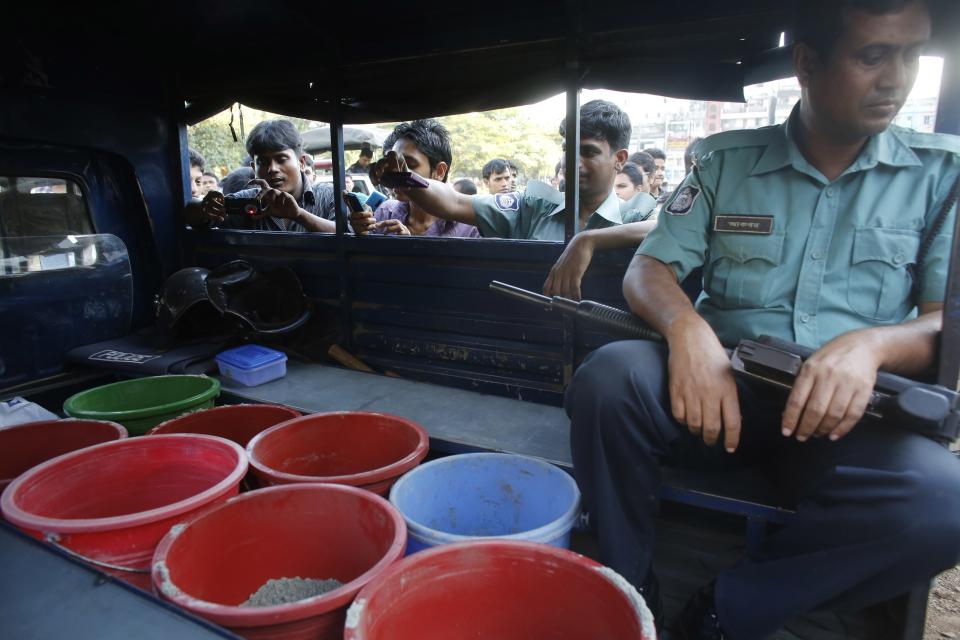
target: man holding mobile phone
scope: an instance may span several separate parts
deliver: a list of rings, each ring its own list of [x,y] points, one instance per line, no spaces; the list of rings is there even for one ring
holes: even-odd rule
[[[397,191],[397,199],[385,201],[374,210],[370,207],[351,213],[350,222],[356,234],[408,235],[444,237],[479,238],[481,233],[475,226],[454,220],[447,220],[432,215],[411,200],[404,191]],[[434,119],[423,119],[399,124],[385,141],[384,148],[403,158],[405,166],[411,174],[408,178],[412,182],[426,183],[424,177],[446,184],[452,162],[452,153],[448,130]]]
[[[185,215],[187,222],[195,228],[219,227],[225,229],[307,232],[336,232],[334,188],[328,183],[311,182],[304,172],[305,162],[300,134],[290,121],[279,119],[260,122],[251,132],[246,141],[246,149],[253,159],[255,175],[246,188],[227,196],[215,191],[209,192],[201,202],[193,202],[187,205]],[[225,199],[258,199],[260,212],[254,215],[228,215]]]

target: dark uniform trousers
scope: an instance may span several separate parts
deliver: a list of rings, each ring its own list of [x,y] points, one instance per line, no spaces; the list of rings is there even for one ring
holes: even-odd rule
[[[716,578],[716,607],[726,636],[735,640],[760,639],[772,634],[794,615],[821,608],[851,610],[890,598],[960,562],[960,462],[944,447],[910,432],[865,421],[837,443],[821,437],[800,443],[779,433],[785,394],[738,383],[743,426],[738,452],[728,455],[720,444],[710,448],[672,418],[667,385],[666,346],[641,340],[612,343],[592,353],[577,370],[566,396],[566,409],[572,420],[571,437],[575,476],[598,532],[602,561],[639,587],[650,568],[662,464],[700,468],[759,465],[798,511],[786,526],[766,538],[762,548]]]

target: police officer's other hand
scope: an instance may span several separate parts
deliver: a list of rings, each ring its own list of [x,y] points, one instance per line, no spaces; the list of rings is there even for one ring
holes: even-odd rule
[[[801,442],[811,437],[828,435],[831,440],[837,440],[850,432],[863,416],[875,384],[880,364],[878,357],[882,350],[879,345],[873,343],[870,331],[857,331],[841,335],[819,349],[803,365],[788,399],[782,419],[782,433],[788,437],[794,435]]]
[[[215,191],[209,191],[204,197],[200,203],[200,209],[203,220],[208,224],[219,224],[223,222],[226,217],[226,211],[224,203],[224,197],[222,193]]]
[[[389,219],[375,223],[375,228],[385,234],[391,234],[398,235],[409,236],[412,234],[409,230],[400,220],[394,219]]]
[[[262,213],[253,219],[269,216],[294,220],[299,218],[301,210],[296,199],[292,194],[276,189],[271,188],[264,179],[254,179],[249,182],[247,187],[259,187],[260,191],[256,196],[260,202]]]
[[[551,269],[545,282],[543,289],[544,295],[551,296],[560,296],[579,301],[581,297],[580,285],[584,274],[589,266],[594,252],[595,246],[588,231],[584,231],[574,236]]]
[[[706,445],[716,444],[722,427],[724,448],[731,453],[737,448],[740,436],[741,418],[737,390],[729,357],[710,326],[698,314],[689,317],[677,319],[666,336],[669,344],[669,390],[673,417],[695,435],[701,435]]]

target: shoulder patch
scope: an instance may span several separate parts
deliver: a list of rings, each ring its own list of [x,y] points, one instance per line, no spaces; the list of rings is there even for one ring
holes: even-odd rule
[[[515,211],[519,211],[519,194],[515,192],[510,193],[499,193],[495,195],[495,205],[502,211],[506,211],[510,210]]]
[[[701,189],[694,186],[688,185],[681,188],[665,210],[668,214],[679,216],[686,215],[689,213],[701,192]]]

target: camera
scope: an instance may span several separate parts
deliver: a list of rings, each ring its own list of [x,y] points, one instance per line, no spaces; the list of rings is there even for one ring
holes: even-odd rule
[[[224,204],[227,216],[234,215],[238,215],[246,217],[253,217],[259,215],[263,210],[260,201],[256,198],[224,198]]]

